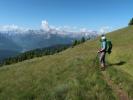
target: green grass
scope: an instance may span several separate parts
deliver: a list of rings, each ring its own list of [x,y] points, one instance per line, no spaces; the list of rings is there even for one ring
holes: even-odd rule
[[[97,38],[96,40],[88,41],[83,44],[77,46],[73,48],[70,48],[58,54],[50,56],[46,56],[29,60],[8,66],[4,66],[0,68],[0,100],[117,100],[116,95],[107,83],[103,78],[102,74],[98,67],[98,62],[94,63],[96,57],[96,53],[99,47],[99,41]],[[133,75],[132,73],[133,69],[132,67],[133,63],[132,61],[133,57],[133,44],[132,46],[133,40],[133,26],[124,29],[113,32],[106,36],[111,39],[114,45],[112,54],[108,58],[108,62],[113,65],[107,69],[107,75],[113,80],[116,85],[122,83],[121,87],[128,93],[130,97],[132,97]],[[125,62],[119,65],[114,64],[120,62]]]
[[[122,65],[117,67],[118,68],[124,71],[133,76],[133,60],[132,62],[133,56],[133,44],[132,46],[133,42],[133,26],[132,26],[125,28],[111,33],[108,35],[109,39],[110,37],[112,41],[114,46],[113,49],[113,51],[110,57],[109,58],[110,63],[113,63],[124,62],[126,63]],[[113,33],[115,34],[112,34]]]
[[[122,89],[126,91],[129,96],[129,98],[133,98],[133,77],[132,77],[128,74],[124,72],[121,70],[116,69],[112,67],[111,67],[109,68],[108,68],[107,72],[107,76],[116,84]]]

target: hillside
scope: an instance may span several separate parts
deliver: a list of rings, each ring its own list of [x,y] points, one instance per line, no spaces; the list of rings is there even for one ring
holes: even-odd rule
[[[101,72],[98,67],[98,62],[96,58],[96,53],[99,47],[99,39],[85,42],[85,43],[77,46],[73,48],[70,48],[58,54],[37,58],[12,65],[6,66],[0,68],[0,100],[119,100],[120,98],[118,93],[110,86],[115,86],[119,88],[127,94],[129,99],[133,98],[133,72],[132,74],[133,68],[133,61],[132,63],[133,55],[133,26],[132,26],[109,33],[107,37],[112,40],[113,44],[113,51],[111,55],[108,55],[107,59],[108,63],[108,67],[105,72]],[[108,80],[110,80],[112,85],[109,84]]]

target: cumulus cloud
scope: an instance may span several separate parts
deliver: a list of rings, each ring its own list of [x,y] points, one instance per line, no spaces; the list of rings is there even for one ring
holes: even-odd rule
[[[41,24],[41,28],[45,31],[49,31],[50,29],[48,22],[45,20],[43,20]]]
[[[4,31],[17,30],[18,28],[18,26],[13,24],[11,25],[6,25],[0,26],[0,30],[3,31]]]
[[[100,34],[105,34],[111,31],[112,31],[112,27],[108,26],[104,26],[100,28]]]
[[[63,26],[57,26],[49,25],[48,21],[46,20],[42,20],[41,25],[41,29],[45,31],[55,30],[59,31],[72,32],[89,32],[93,31],[86,28],[79,28],[75,26],[71,26],[67,25]]]
[[[80,32],[93,32],[95,30],[91,30],[86,28],[80,28]]]
[[[64,36],[70,36],[74,37],[81,36],[89,36],[91,34],[95,34],[98,32],[91,30],[90,30],[87,28],[81,28],[74,26],[64,25],[66,26],[55,26],[49,25],[48,21],[47,20],[43,20],[41,21],[41,25],[40,29],[37,30],[33,29],[23,28],[13,24],[11,25],[1,25],[0,28],[0,32],[6,33],[5,32],[13,34],[11,33],[31,33],[31,31],[37,34],[45,34],[49,35],[48,37],[49,39],[50,34],[58,34]],[[105,27],[101,28],[101,31],[104,31],[108,29],[108,27]],[[39,30],[42,29],[41,31]]]
[[[61,26],[55,26],[49,25],[47,21],[45,20],[43,20],[41,24],[41,27],[43,30],[49,32],[46,34],[50,33],[48,34],[57,34],[65,36],[78,37],[83,37],[83,36],[87,37],[91,35],[95,35],[98,33],[96,31],[88,29],[89,28],[83,28],[85,27],[81,28],[74,26],[67,26],[69,25]]]
[[[12,31],[17,32],[24,32],[28,30],[28,29],[17,26],[17,25],[12,24],[10,25],[0,25],[0,31],[3,32],[8,32]]]
[[[75,27],[64,25],[66,26],[54,26],[50,25],[49,28],[54,30],[61,31],[65,31],[72,32],[77,31],[77,27],[73,26]]]

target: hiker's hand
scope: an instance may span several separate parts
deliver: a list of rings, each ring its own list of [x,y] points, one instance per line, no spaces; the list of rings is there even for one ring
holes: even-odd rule
[[[100,51],[97,51],[97,53],[100,53]]]

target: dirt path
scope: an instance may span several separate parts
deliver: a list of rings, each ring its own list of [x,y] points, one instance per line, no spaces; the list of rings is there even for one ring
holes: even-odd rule
[[[118,96],[119,100],[131,100],[128,98],[128,94],[117,85],[113,83],[113,81],[107,77],[106,71],[103,71],[102,73],[104,77],[103,76],[104,79],[107,83],[112,89],[116,94]]]

